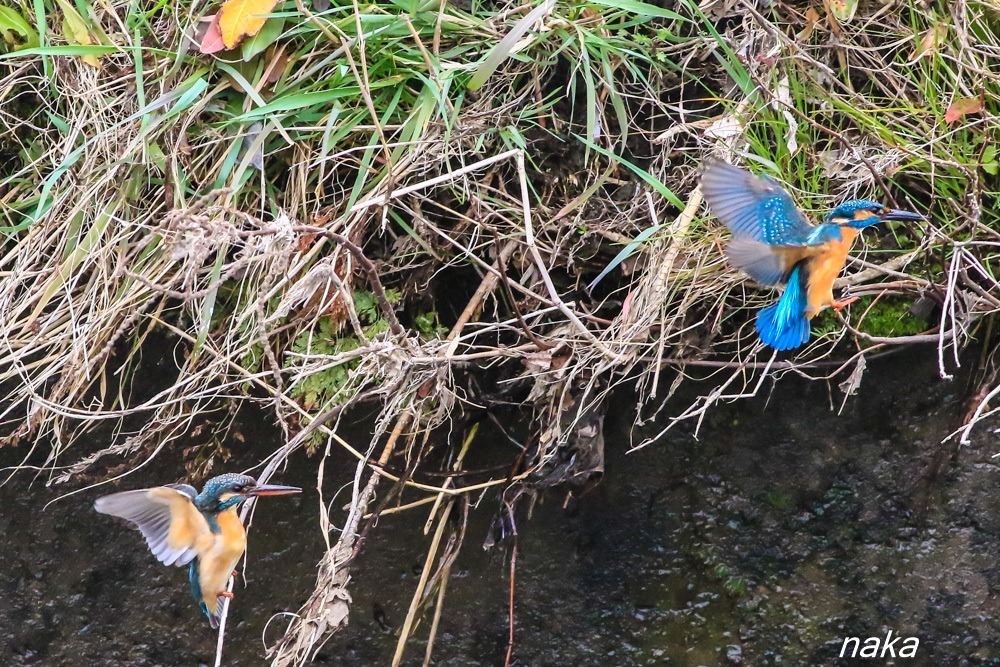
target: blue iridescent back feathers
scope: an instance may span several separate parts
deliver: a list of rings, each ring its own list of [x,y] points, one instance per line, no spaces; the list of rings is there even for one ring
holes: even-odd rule
[[[765,176],[758,177],[743,169],[720,161],[710,161],[702,177],[702,190],[714,214],[726,225],[736,238],[752,240],[768,246],[792,246],[815,245],[842,238],[837,224],[811,225],[797,208],[789,195],[775,180]]]

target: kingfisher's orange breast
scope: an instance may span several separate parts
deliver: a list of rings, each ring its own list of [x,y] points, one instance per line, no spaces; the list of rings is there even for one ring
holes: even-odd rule
[[[219,514],[217,519],[221,533],[214,534],[215,540],[211,547],[203,554],[199,554],[199,578],[203,599],[210,613],[215,613],[218,601],[217,595],[226,589],[229,577],[246,549],[246,531],[234,507]]]
[[[841,227],[840,231],[842,238],[838,241],[831,241],[823,245],[823,248],[808,261],[807,317],[812,318],[824,308],[830,306],[834,302],[833,293],[833,284],[846,263],[846,259],[859,230],[849,227]]]

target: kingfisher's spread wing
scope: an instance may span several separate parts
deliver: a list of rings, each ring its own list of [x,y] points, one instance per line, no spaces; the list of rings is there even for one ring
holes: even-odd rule
[[[744,271],[757,282],[763,285],[776,285],[785,281],[795,264],[808,256],[815,247],[807,246],[773,246],[750,239],[737,236],[732,239],[726,249],[726,255],[732,265]]]
[[[204,515],[194,506],[195,489],[187,485],[169,485],[114,494],[96,500],[95,509],[99,512],[123,518],[135,525],[142,533],[155,557],[164,564],[180,566],[188,564],[214,539]]]
[[[810,224],[798,210],[788,193],[772,178],[757,176],[743,169],[724,162],[713,160],[708,163],[702,178],[702,193],[712,212],[728,227],[735,237],[769,245],[791,246],[814,245],[811,237],[818,228]]]

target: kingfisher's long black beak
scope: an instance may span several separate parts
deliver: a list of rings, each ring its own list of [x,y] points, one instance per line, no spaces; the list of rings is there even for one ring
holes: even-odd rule
[[[881,220],[904,221],[914,221],[923,220],[924,216],[920,214],[902,210],[890,209],[887,212],[879,216]]]
[[[287,495],[301,493],[302,489],[298,487],[279,485],[265,485],[256,486],[247,492],[247,496],[270,496]]]

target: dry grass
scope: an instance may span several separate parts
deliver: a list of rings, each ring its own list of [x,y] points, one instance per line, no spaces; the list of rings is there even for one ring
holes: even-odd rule
[[[626,0],[513,6],[389,3],[307,10],[286,1],[276,11],[270,40],[216,59],[191,53],[187,39],[204,7],[145,2],[85,3],[95,46],[72,46],[59,34],[60,4],[23,2],[13,5],[42,39],[41,49],[15,30],[0,61],[0,198],[6,235],[0,278],[3,401],[8,443],[46,443],[45,473],[61,483],[94,466],[151,456],[184,439],[201,414],[253,400],[269,410],[291,439],[265,461],[265,479],[298,447],[345,447],[356,459],[348,517],[320,517],[328,542],[314,593],[270,652],[274,665],[304,664],[349,616],[348,568],[374,512],[426,511],[431,545],[396,656],[426,617],[432,642],[452,561],[461,547],[469,496],[490,490],[501,493],[500,533],[509,532],[518,498],[533,488],[588,478],[601,469],[600,428],[606,396],[620,381],[638,382],[642,420],[653,417],[687,371],[711,370],[716,388],[668,423],[702,418],[715,402],[756,394],[766,379],[790,372],[860,382],[866,358],[900,344],[929,344],[947,377],[968,340],[995,341],[991,316],[1000,308],[997,152],[1000,47],[998,6],[988,2],[864,5],[851,22],[841,23],[780,4],[766,17],[740,2],[678,3],[670,11]],[[839,286],[866,298],[844,321],[820,320],[813,343],[780,361],[755,341],[751,311],[772,299],[725,266],[720,250],[724,235],[702,208],[696,166],[712,152],[784,178],[805,208],[820,212],[844,197],[868,195],[929,214],[926,225],[871,234]],[[508,472],[459,485],[427,475],[428,435],[442,427],[463,433],[443,468],[458,473],[476,430],[460,417],[467,402],[481,401],[456,374],[488,367],[520,388],[539,425]],[[155,330],[175,341],[176,380],[150,397],[136,398],[142,343]],[[377,432],[369,443],[347,443],[336,434],[337,417],[361,399],[380,405]],[[100,451],[78,451],[77,436],[100,423],[120,426],[128,416],[144,424]],[[946,123],[945,112],[956,100],[980,96],[985,108]],[[479,286],[456,306],[452,282],[456,275]],[[628,256],[591,290],[584,289],[619,252]],[[975,420],[988,413],[999,389],[985,390]],[[905,313],[916,301],[929,305],[926,323]]]

